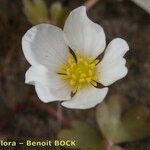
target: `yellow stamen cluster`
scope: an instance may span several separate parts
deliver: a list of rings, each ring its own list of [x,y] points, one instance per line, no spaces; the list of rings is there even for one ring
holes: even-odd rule
[[[85,59],[81,57],[79,53],[76,52],[75,55],[76,55],[76,59],[71,55],[69,55],[68,61],[67,63],[62,65],[61,68],[58,73],[61,77],[62,79],[66,80],[73,89],[74,94],[77,90],[78,90],[82,88],[86,85],[90,83],[91,84],[95,86],[97,86],[97,84],[96,79],[97,81],[96,65],[98,62],[98,60],[94,60],[93,58],[89,58]]]

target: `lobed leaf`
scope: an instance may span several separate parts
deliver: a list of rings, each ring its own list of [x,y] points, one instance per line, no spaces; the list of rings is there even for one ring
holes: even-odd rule
[[[124,115],[122,115],[122,109],[121,98],[116,96],[112,96],[109,100],[108,103],[104,103],[98,107],[96,114],[97,121],[101,131],[103,135],[108,141],[112,141],[114,143],[120,143],[129,141],[133,141],[137,140],[150,136],[150,122],[149,120],[150,116],[149,109],[146,107],[139,105],[130,107]]]
[[[96,150],[100,150],[101,144],[101,137],[99,132],[98,132],[94,129],[90,127],[90,126],[83,122],[77,121],[73,121],[71,124],[71,128],[69,129],[65,129],[61,130],[59,134],[58,133],[58,138],[61,139],[65,140],[69,139],[70,140],[75,140],[76,142],[76,146],[77,144],[76,148],[81,148],[83,150],[91,150],[89,149]]]

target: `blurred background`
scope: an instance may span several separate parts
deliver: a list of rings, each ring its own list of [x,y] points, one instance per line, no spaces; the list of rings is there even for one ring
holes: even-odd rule
[[[150,102],[149,98],[150,90],[150,35],[150,14],[149,16],[150,9],[149,0],[144,0],[141,2],[137,0],[87,0],[61,0],[57,1],[53,0],[0,0],[0,139],[7,140],[11,140],[23,141],[28,138],[37,140],[42,139],[75,139],[77,142],[77,147],[73,149],[90,150],[150,150]],[[104,29],[108,44],[114,37],[120,37],[124,39],[129,43],[130,49],[126,56],[129,73],[125,78],[112,85],[104,103],[92,109],[86,110],[72,110],[64,108],[57,102],[46,104],[42,103],[38,98],[36,94],[33,86],[25,85],[24,81],[25,77],[25,73],[29,66],[23,54],[21,47],[21,41],[22,37],[27,30],[34,25],[44,22],[63,27],[66,18],[71,10],[82,5],[86,5],[88,9],[88,15],[91,20],[101,25]],[[22,150],[27,149],[23,146],[18,145],[17,148],[9,148],[12,149]],[[57,149],[48,147],[47,149]],[[64,147],[63,149],[68,149]],[[31,149],[35,148],[27,148]]]

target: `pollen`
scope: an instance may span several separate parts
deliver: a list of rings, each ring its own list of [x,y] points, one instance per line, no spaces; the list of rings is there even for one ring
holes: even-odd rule
[[[58,75],[59,73],[61,79],[66,81],[71,87],[74,94],[77,90],[79,90],[83,88],[89,84],[96,86],[97,84],[96,79],[97,81],[97,70],[96,66],[98,62],[98,61],[91,57],[85,58],[81,57],[80,53],[79,52],[75,52],[75,55],[76,59],[70,54],[69,54],[67,63],[66,64],[62,64],[58,72]]]

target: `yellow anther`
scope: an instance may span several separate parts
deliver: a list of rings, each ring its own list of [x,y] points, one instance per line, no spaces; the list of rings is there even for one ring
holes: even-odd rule
[[[93,73],[92,70],[89,70],[88,73],[91,77]]]
[[[66,69],[66,65],[62,64],[61,67],[61,69]]]
[[[64,75],[61,75],[61,79],[65,79],[64,80],[68,79],[68,76]]]
[[[80,76],[81,78],[85,78],[86,76],[87,75],[82,73]]]
[[[77,50],[75,53],[77,58],[81,58],[80,54]]]
[[[77,87],[78,90],[80,90],[82,86],[81,85],[80,83]]]
[[[69,75],[70,75],[71,70],[69,68],[66,70],[66,74]]]
[[[95,64],[93,62],[90,66],[91,69],[94,69],[95,68]]]
[[[72,93],[76,93],[77,91],[77,87],[76,86],[72,89]]]
[[[86,81],[89,83],[93,80],[91,79],[93,78],[89,77],[85,79],[87,80]]]
[[[81,83],[85,82],[85,79],[82,78],[78,81]]]
[[[100,62],[97,58],[93,63],[96,65]]]
[[[74,84],[76,83],[75,80],[70,80],[70,82],[68,82],[72,85],[76,85]]]
[[[97,79],[97,77],[96,76],[92,76],[92,79],[96,81]]]
[[[91,84],[95,86],[97,86],[97,82],[93,81],[91,81]]]
[[[73,74],[70,76],[74,79],[78,78]]]
[[[83,60],[84,59],[80,58],[79,57],[78,62],[83,62]]]
[[[68,62],[71,66],[74,61],[72,58],[71,58],[70,59],[69,57]]]
[[[76,61],[72,55],[69,56],[68,59],[67,63],[60,66],[60,70],[57,71],[63,74],[60,74],[61,79],[65,80],[71,86],[72,90],[73,93],[77,92],[80,89],[85,87],[86,85],[91,83],[92,84],[95,86],[97,85],[97,83],[93,81],[97,81],[97,75],[96,64],[97,64],[99,60],[95,60],[91,57],[85,59],[84,57],[80,57],[82,56],[77,52],[75,52],[76,57],[77,59],[77,63]]]
[[[73,63],[71,64],[71,68],[72,68],[77,64]]]
[[[84,61],[84,63],[87,67],[89,65],[87,61]]]
[[[89,64],[90,63],[94,61],[93,57],[89,57],[88,60]]]

